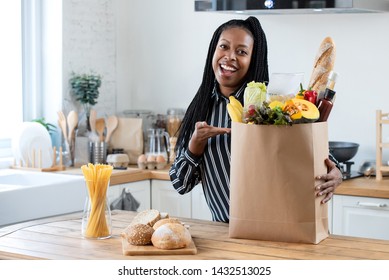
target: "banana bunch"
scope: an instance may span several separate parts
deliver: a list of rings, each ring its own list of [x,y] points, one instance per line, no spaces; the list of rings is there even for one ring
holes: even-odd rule
[[[242,123],[243,115],[243,107],[241,103],[233,96],[231,96],[229,97],[230,103],[227,104],[227,109],[230,117],[233,122],[238,122]]]

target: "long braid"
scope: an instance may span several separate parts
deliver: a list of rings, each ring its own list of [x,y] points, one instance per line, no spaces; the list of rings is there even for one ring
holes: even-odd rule
[[[269,82],[268,72],[267,49],[267,43],[265,34],[257,18],[253,17],[250,17],[245,20],[231,20],[223,24],[216,29],[210,43],[204,69],[202,82],[197,92],[189,106],[183,119],[180,127],[177,142],[187,147],[189,142],[190,137],[195,128],[195,122],[206,120],[207,116],[211,109],[211,94],[215,84],[215,75],[212,66],[212,60],[220,36],[223,31],[230,28],[235,27],[243,28],[253,35],[254,40],[253,53],[251,58],[251,62],[245,82],[246,84],[248,81]],[[243,102],[243,95],[241,95],[240,101]],[[178,144],[175,149],[178,150]]]
[[[247,80],[250,81],[254,80],[258,82],[264,82],[268,83],[269,79],[268,69],[267,48],[267,43],[266,36],[258,20],[253,17],[249,17],[246,21],[250,28],[253,33],[253,37],[258,39],[254,41],[252,61],[249,69],[248,74]]]

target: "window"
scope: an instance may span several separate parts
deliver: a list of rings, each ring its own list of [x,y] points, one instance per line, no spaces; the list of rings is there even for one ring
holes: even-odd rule
[[[22,77],[22,16],[21,1],[0,1],[0,32],[2,39],[0,55],[0,143],[0,157],[11,156],[11,152],[10,148],[11,142],[11,138],[15,130],[15,124],[19,123],[23,120]]]
[[[0,33],[2,37],[2,41],[0,51],[0,125],[0,167],[10,166],[8,161],[3,159],[12,156],[11,146],[13,137],[19,124],[25,120],[31,120],[41,114],[41,77],[42,73],[41,68],[41,32],[42,28],[41,23],[42,0],[21,0],[17,1],[0,1]]]

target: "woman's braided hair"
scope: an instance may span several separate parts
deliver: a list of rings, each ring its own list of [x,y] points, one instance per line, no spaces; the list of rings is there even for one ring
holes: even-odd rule
[[[209,46],[202,82],[197,92],[187,110],[180,127],[177,143],[188,145],[190,136],[194,130],[196,122],[206,120],[208,114],[211,109],[211,96],[215,83],[215,75],[212,66],[212,61],[215,50],[221,34],[225,30],[236,27],[242,28],[251,34],[254,40],[253,50],[250,65],[245,79],[242,84],[250,81],[263,82],[269,82],[267,52],[267,43],[265,34],[257,18],[253,17],[250,17],[245,20],[234,19],[227,22],[218,27],[214,33]],[[241,95],[240,100],[243,104],[243,95]],[[178,148],[176,145],[176,151]]]

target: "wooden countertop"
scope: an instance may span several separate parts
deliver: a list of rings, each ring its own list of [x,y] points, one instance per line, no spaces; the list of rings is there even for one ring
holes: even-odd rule
[[[384,177],[382,181],[377,181],[374,176],[372,177],[362,177],[346,180],[345,179],[335,192],[335,194],[342,195],[364,196],[368,197],[385,198],[389,198],[389,177]],[[152,170],[144,169],[146,170],[139,169],[135,166],[131,166],[124,170],[114,170],[111,179],[111,185],[114,185],[152,179],[165,180],[170,180],[169,173],[170,166],[168,166],[164,169],[160,170]],[[64,171],[60,171],[60,173],[69,174],[75,174],[82,175],[80,168],[71,168]]]
[[[145,180],[153,179],[166,180],[170,180],[169,173],[170,166],[165,167],[164,169],[158,170],[157,169],[153,170],[144,169],[140,169],[135,166],[130,166],[125,170],[118,170],[114,169],[112,173],[110,181],[110,185],[114,185],[128,183]],[[59,171],[56,173],[75,175],[82,175],[81,168],[69,168],[63,171]]]
[[[120,234],[133,218],[137,212],[121,211],[114,210],[112,215],[113,223],[113,237],[105,240],[96,240],[84,239],[81,235],[81,213],[76,213],[33,221],[0,228],[0,259],[55,259],[59,260],[78,259],[162,259],[196,259],[200,260],[217,259],[237,259],[242,260],[257,259],[276,260],[295,259],[320,260],[389,259],[389,241],[331,235],[320,243],[316,245],[312,244],[290,243],[240,239],[232,239],[228,237],[228,224],[190,219],[180,219],[190,226],[190,230],[198,253],[194,255],[123,256]]]
[[[382,181],[377,181],[375,177],[360,177],[343,181],[341,185],[337,189],[334,194],[345,195],[362,196],[380,198],[389,198],[389,178],[385,177]]]

